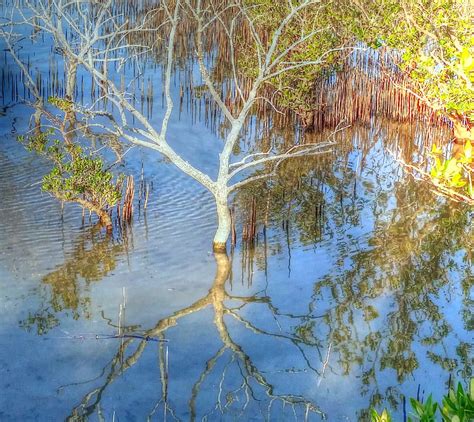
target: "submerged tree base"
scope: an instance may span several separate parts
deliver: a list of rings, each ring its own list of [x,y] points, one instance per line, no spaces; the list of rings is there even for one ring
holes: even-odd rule
[[[104,211],[99,214],[99,224],[103,227],[105,227],[107,233],[112,233],[113,229],[112,219],[108,213],[109,212]]]
[[[215,242],[214,240],[213,245],[213,252],[218,254],[222,254],[227,252],[226,247],[226,243],[228,242]]]

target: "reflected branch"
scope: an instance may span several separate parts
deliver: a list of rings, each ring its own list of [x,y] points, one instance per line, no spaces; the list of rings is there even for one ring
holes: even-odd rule
[[[118,243],[108,234],[102,235],[100,225],[96,225],[82,233],[74,242],[72,250],[66,253],[66,261],[42,278],[42,285],[49,287],[47,303],[43,303],[38,311],[29,314],[28,318],[21,322],[21,326],[29,330],[36,326],[37,333],[41,335],[46,333],[60,323],[53,314],[66,310],[72,311],[74,318],[78,318],[81,314],[87,317],[90,299],[87,294],[87,287],[93,282],[98,282],[115,269],[119,259],[126,251],[128,247],[126,236]],[[85,287],[81,283],[85,281]]]
[[[197,417],[197,402],[205,380],[211,376],[217,376],[216,369],[220,360],[229,352],[231,353],[229,360],[225,365],[219,381],[220,388],[216,398],[216,403],[209,415],[216,410],[222,413],[230,411],[235,397],[242,393],[245,397],[245,401],[240,411],[240,415],[245,412],[251,399],[255,402],[262,402],[257,397],[252,384],[262,387],[265,393],[266,399],[272,402],[278,401],[293,408],[303,408],[314,413],[322,414],[321,410],[313,403],[302,396],[289,394],[277,394],[274,387],[252,361],[240,345],[233,340],[224,319],[226,315],[232,315],[236,320],[251,329],[255,334],[268,336],[278,339],[290,340],[300,351],[307,365],[313,370],[317,372],[311,365],[300,346],[301,339],[281,334],[274,334],[258,329],[237,314],[235,310],[231,310],[226,307],[225,301],[230,299],[237,300],[226,292],[225,286],[231,270],[231,262],[226,254],[215,254],[216,266],[216,273],[213,284],[207,295],[187,307],[177,311],[166,317],[159,320],[155,327],[143,332],[144,337],[159,337],[164,339],[164,335],[167,330],[177,325],[179,320],[184,317],[201,311],[210,306],[214,309],[214,317],[213,321],[223,345],[206,363],[203,371],[193,386],[189,402],[189,407],[192,421]],[[74,420],[89,416],[98,410],[102,395],[106,388],[140,359],[148,343],[145,339],[140,341],[135,349],[128,354],[126,350],[132,348],[137,339],[127,339],[117,352],[109,368],[107,376],[102,385],[84,396],[80,404],[74,408],[70,417]],[[153,409],[150,416],[155,413],[162,404],[164,412],[172,412],[168,399],[168,389],[169,381],[167,367],[167,359],[164,353],[164,345],[160,344],[158,355],[160,373],[162,396]],[[227,391],[227,380],[226,373],[230,371],[237,367],[243,381],[238,387]],[[262,303],[258,297],[249,297],[245,300],[249,303],[253,300],[257,303]],[[224,391],[226,396],[226,404],[222,403]]]

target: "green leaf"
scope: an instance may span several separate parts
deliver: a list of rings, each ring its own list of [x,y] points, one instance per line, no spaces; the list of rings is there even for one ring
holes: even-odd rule
[[[474,60],[467,47],[464,47],[463,49],[460,57],[461,61],[461,65],[464,71],[469,71],[474,68]]]
[[[447,178],[452,177],[454,174],[459,172],[460,171],[457,160],[454,158],[447,160],[445,164],[445,171],[444,169],[445,177]]]
[[[471,140],[466,140],[466,142],[464,148],[464,156],[469,159],[471,159],[473,155],[472,154],[472,145],[470,141]]]

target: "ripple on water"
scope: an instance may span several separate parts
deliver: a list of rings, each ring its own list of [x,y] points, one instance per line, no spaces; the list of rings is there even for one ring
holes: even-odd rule
[[[49,164],[40,158],[27,152],[11,137],[7,137],[0,150],[0,185],[2,218],[0,222],[0,264],[5,268],[20,267],[44,274],[62,263],[74,250],[86,232],[91,229],[94,219],[83,228],[81,208],[75,205],[66,205],[62,217],[60,203],[40,190],[41,178],[49,169]],[[213,197],[192,179],[182,174],[172,166],[148,163],[144,166],[149,174],[146,179],[153,182],[154,190],[150,196],[146,213],[138,212],[138,204],[136,200],[132,229],[126,247],[134,254],[123,254],[117,260],[127,260],[128,268],[122,271],[141,273],[156,262],[166,262],[166,273],[172,275],[185,265],[201,261],[210,247],[216,221]],[[132,166],[126,166],[122,171],[127,174],[138,172]],[[20,265],[26,258],[30,263],[26,266]],[[180,252],[184,250],[188,251],[185,259]],[[209,239],[209,245],[203,245],[203,239]],[[139,180],[139,174],[135,174],[135,181]]]
[[[0,186],[1,198],[0,209],[2,216],[0,220],[0,250],[4,259],[6,255],[12,257],[25,257],[43,259],[50,253],[49,249],[51,244],[57,243],[60,238],[57,228],[57,222],[60,218],[60,208],[58,204],[46,195],[41,193],[39,182],[42,176],[47,170],[45,163],[37,157],[33,160],[27,155],[23,154],[18,146],[10,144],[7,151],[0,151]],[[12,154],[13,147],[18,151],[17,155]]]

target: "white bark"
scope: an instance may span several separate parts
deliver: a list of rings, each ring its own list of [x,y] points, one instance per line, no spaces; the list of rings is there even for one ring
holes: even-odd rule
[[[74,101],[77,78],[77,61],[70,61],[66,63],[66,72],[67,70],[66,79],[66,85],[65,98],[70,101]]]
[[[218,253],[226,251],[226,244],[230,234],[231,230],[231,217],[228,205],[228,196],[227,191],[221,194],[216,196],[216,208],[218,220],[218,225],[215,236],[214,235],[213,248],[214,252]]]

